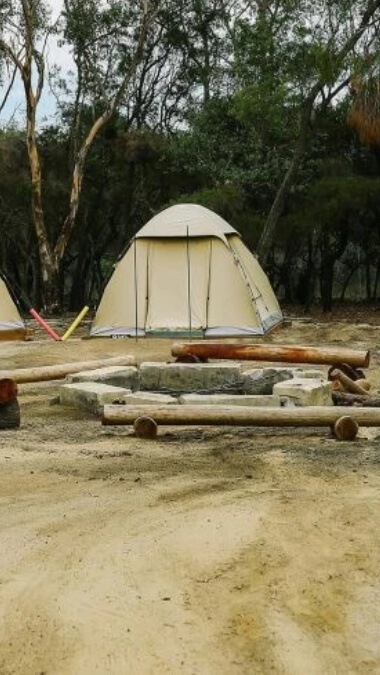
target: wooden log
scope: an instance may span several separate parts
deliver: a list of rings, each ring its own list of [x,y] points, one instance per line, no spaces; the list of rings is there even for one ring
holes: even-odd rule
[[[335,405],[340,406],[351,406],[374,407],[380,407],[380,396],[372,395],[368,394],[364,395],[337,391],[333,391],[332,395],[332,399]]]
[[[9,378],[0,379],[0,403],[7,403],[17,398],[17,385],[15,381]]]
[[[284,408],[272,408],[241,406],[220,406],[210,405],[198,406],[184,405],[150,406],[147,412],[147,406],[141,405],[137,406],[105,405],[103,410],[102,423],[106,425],[132,425],[138,417],[148,415],[159,424],[174,425],[213,425],[236,426],[260,426],[264,427],[279,426],[295,427],[302,426],[333,426],[338,418],[347,414],[347,407],[329,406],[319,406]],[[380,426],[380,409],[376,408],[351,408],[350,413],[362,426]]]
[[[134,427],[135,433],[138,438],[153,439],[157,437],[157,423],[150,417],[146,416],[142,416],[137,418],[134,422]]]
[[[334,427],[334,433],[335,437],[339,440],[347,441],[351,441],[355,439],[359,430],[359,426],[356,420],[351,416],[346,415],[341,417],[335,422]]]
[[[363,395],[367,395],[368,391],[359,385],[357,381],[351,380],[348,376],[338,369],[336,369],[331,372],[331,378],[334,382],[334,380],[338,380],[343,386],[346,391]]]
[[[20,425],[20,411],[19,404],[17,398],[5,403],[0,403],[0,429],[5,429],[18,428]]]
[[[193,355],[201,358],[243,360],[277,362],[303,363],[332,365],[343,362],[353,366],[368,367],[370,359],[370,351],[358,351],[341,348],[325,348],[260,344],[220,343],[210,343],[206,341],[201,343],[175,343],[172,348],[172,356],[177,357],[182,357],[186,355]]]
[[[136,358],[130,355],[126,355],[98,360],[82,362],[67,363],[58,365],[35,367],[11,370],[4,370],[0,371],[0,378],[9,378],[18,383],[23,383],[45,381],[65,378],[69,374],[75,373],[84,370],[90,370],[113,365],[123,365],[127,366],[136,365]]]
[[[361,386],[362,388],[368,392],[370,391],[371,387],[371,383],[366,379],[365,379],[362,378],[355,381],[357,385]]]
[[[14,329],[0,330],[0,341],[24,340],[28,339],[28,331],[24,328],[16,328]]]
[[[345,390],[344,385],[338,380],[333,380],[332,383],[333,391],[336,392],[344,392]]]
[[[356,381],[359,379],[364,379],[365,375],[363,371],[357,368],[351,366],[346,363],[338,363],[340,364],[335,364],[329,368],[328,373],[328,379],[331,380],[331,374],[334,369],[337,368],[351,379],[351,380]]]

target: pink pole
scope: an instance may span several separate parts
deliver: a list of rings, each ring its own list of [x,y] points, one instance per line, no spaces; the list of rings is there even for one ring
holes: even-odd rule
[[[29,312],[31,315],[41,327],[45,330],[48,335],[54,339],[54,340],[59,341],[61,340],[60,336],[51,328],[37,312],[35,309],[31,308],[30,307]]]

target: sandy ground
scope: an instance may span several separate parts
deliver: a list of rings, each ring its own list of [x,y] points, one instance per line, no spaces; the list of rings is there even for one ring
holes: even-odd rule
[[[60,383],[20,386],[21,429],[0,432],[0,675],[160,674],[219,675],[270,673],[296,675],[380,673],[380,546],[379,523],[380,489],[380,435],[364,429],[356,443],[338,443],[323,430],[265,430],[218,428],[162,428],[157,442],[136,440],[128,427],[103,427],[95,417],[54,404]],[[0,368],[35,365],[135,353],[140,361],[170,359],[170,341],[71,340],[63,345],[37,337],[32,343],[0,343]],[[370,378],[378,388],[380,326],[358,324],[353,320],[339,323],[298,322],[267,339],[274,342],[372,347]]]

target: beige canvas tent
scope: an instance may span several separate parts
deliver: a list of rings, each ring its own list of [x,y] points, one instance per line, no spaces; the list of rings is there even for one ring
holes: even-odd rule
[[[24,323],[13,300],[12,299],[5,282],[0,275],[0,339],[21,339],[25,337],[26,332]]]
[[[239,336],[262,335],[282,321],[282,314],[268,279],[256,259],[243,243],[237,231],[215,213],[199,205],[183,204],[168,208],[151,219],[135,236],[126,252],[117,264],[99,305],[91,330],[91,336],[189,336]]]

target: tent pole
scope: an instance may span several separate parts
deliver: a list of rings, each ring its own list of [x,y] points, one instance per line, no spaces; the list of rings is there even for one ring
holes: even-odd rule
[[[134,280],[135,302],[135,340],[137,343],[138,339],[138,295],[137,272],[137,259],[136,240],[136,236],[134,239]]]
[[[262,298],[262,293],[257,286],[253,283],[254,286],[258,295],[256,296],[254,295],[252,286],[247,273],[244,265],[240,258],[239,254],[233,247],[229,242],[229,247],[236,262],[238,267],[240,270],[244,281],[248,289],[251,300],[253,312],[258,317],[262,330],[263,336],[265,333],[265,327],[259,311],[256,305],[256,301],[260,298]],[[265,304],[266,309],[268,309],[266,306]]]
[[[149,292],[149,265],[150,245],[151,247],[150,241],[147,246],[146,259],[147,263],[146,268],[146,286],[145,309],[145,314],[144,325],[143,327],[146,335],[146,330],[148,318],[149,308],[149,299],[150,301]]]
[[[209,322],[209,306],[210,298],[211,280],[212,258],[212,238],[210,239],[209,254],[209,259],[208,280],[207,290],[206,305],[206,323],[205,330],[207,330]]]
[[[187,225],[187,271],[188,293],[188,302],[189,324],[189,333],[190,341],[192,338],[192,324],[191,301],[191,281],[190,260],[189,237],[189,228]]]

